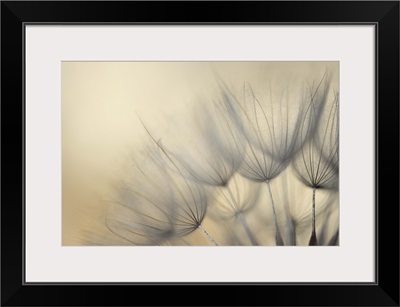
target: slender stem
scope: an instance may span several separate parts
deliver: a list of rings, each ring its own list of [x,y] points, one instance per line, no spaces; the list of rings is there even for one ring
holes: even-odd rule
[[[297,227],[295,223],[293,223],[293,245],[295,246],[297,245],[296,234],[296,227]]]
[[[198,227],[205,235],[210,242],[214,244],[212,245],[218,246],[217,242],[210,236],[202,226],[201,223]]]
[[[317,244],[316,229],[316,220],[315,215],[316,217],[315,210],[315,200],[316,188],[313,188],[312,205],[312,231],[309,243],[309,246],[314,246],[319,244]]]
[[[271,189],[269,180],[266,181],[270,197],[272,207],[273,211],[274,220],[276,232],[275,235],[276,245],[281,246],[285,245],[284,244],[280,233],[279,228],[277,221],[277,219],[274,202]]]
[[[287,237],[287,245],[296,246],[296,221],[291,218],[289,218],[287,222],[288,226],[287,227],[288,236]]]
[[[238,214],[238,215],[241,222],[250,240],[252,245],[259,245],[250,228],[249,227],[247,222],[244,216],[240,211]]]
[[[338,245],[339,235],[339,229],[337,229],[335,233],[329,242],[328,246],[329,245],[331,246]]]
[[[313,196],[312,200],[313,198],[312,209],[312,229],[314,233],[315,231],[315,219],[316,221],[315,216],[315,194],[316,190],[317,189],[313,188]]]
[[[252,245],[258,245],[258,243],[248,225],[243,215],[240,211],[238,212],[239,209],[238,203],[237,202],[229,186],[226,187],[226,188],[231,198],[233,205],[233,210],[239,214],[237,214],[239,217],[240,221],[242,224],[250,240]]]

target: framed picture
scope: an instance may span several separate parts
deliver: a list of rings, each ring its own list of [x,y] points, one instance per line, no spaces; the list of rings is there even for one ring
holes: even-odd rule
[[[399,3],[395,1],[331,2],[327,1],[189,2],[73,2],[21,2],[5,1],[1,2],[2,107],[1,305],[10,306],[238,305],[245,306],[399,306],[399,203],[398,192],[399,105]]]

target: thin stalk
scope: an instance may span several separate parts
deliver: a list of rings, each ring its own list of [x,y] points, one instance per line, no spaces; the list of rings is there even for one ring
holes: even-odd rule
[[[293,245],[295,246],[297,245],[296,234],[296,227],[297,227],[295,223],[293,223]]]
[[[250,240],[252,245],[259,245],[251,230],[248,225],[246,220],[244,216],[240,211],[238,214],[238,215],[241,222]]]
[[[329,242],[328,246],[329,245],[331,246],[338,245],[339,239],[339,229],[337,229],[335,233]]]
[[[315,200],[316,188],[313,188],[312,205],[312,231],[309,243],[309,246],[315,246],[319,244],[317,244],[316,229],[316,220],[315,215],[316,217],[315,210]]]
[[[205,235],[207,238],[213,245],[218,246],[217,242],[212,238],[202,226],[201,223],[198,227]]]
[[[267,181],[266,181],[270,197],[272,207],[273,211],[274,220],[275,226],[275,231],[276,229],[275,235],[276,245],[281,246],[285,245],[284,244],[280,233],[279,228],[277,221],[277,219],[274,202],[271,189],[269,180]]]
[[[244,228],[252,245],[258,245],[258,243],[248,225],[245,219],[245,218],[241,212],[238,212],[238,214],[240,221]],[[229,186],[226,187],[226,188],[231,198],[232,202],[234,202],[234,204],[233,208],[236,212],[238,209],[238,205]]]
[[[289,217],[286,223],[287,234],[287,239],[286,244],[292,246],[296,246],[296,225],[295,221],[291,218]]]

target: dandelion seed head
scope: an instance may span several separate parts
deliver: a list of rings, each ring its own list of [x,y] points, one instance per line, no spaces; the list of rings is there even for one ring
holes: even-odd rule
[[[193,118],[193,124],[191,138],[188,142],[178,142],[181,140],[178,133],[177,138],[173,145],[168,146],[167,150],[176,163],[180,165],[182,175],[191,180],[204,184],[214,186],[225,186],[233,175],[238,169],[242,163],[245,146],[240,132],[234,121],[235,111],[232,105],[229,97],[226,93],[221,95],[215,100],[202,100],[194,107]],[[181,130],[186,129],[181,126]]]
[[[174,240],[195,231],[205,216],[208,202],[206,193],[201,185],[191,182],[172,171],[167,166],[168,160],[158,148],[149,146],[146,150],[147,154],[141,161],[133,160],[132,175],[120,184],[117,193],[113,200],[113,207],[106,218],[106,225],[111,232],[131,243],[137,245],[160,245],[169,240]]]
[[[219,218],[230,220],[235,218],[241,214],[245,214],[254,208],[257,203],[258,197],[259,197],[260,185],[252,182],[238,174],[235,174],[229,182],[227,186],[223,187],[216,187],[209,209],[211,214]]]
[[[337,188],[338,183],[339,161],[339,136],[338,113],[338,96],[336,93],[331,103],[326,103],[321,111],[313,115],[315,124],[315,131],[303,146],[292,163],[299,179],[306,185],[312,188],[319,189],[332,189]]]

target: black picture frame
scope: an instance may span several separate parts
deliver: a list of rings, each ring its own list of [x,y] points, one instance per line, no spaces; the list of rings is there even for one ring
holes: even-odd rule
[[[1,306],[139,306],[305,306],[399,306],[399,94],[399,1],[259,1],[251,2],[229,1],[201,2],[109,1],[1,1],[1,211]],[[25,192],[24,113],[24,26],[29,23],[58,24],[80,23],[91,24],[116,23],[201,24],[205,23],[218,24],[368,24],[375,25],[376,43],[376,129],[375,133],[376,181],[376,282],[363,284],[341,283],[302,284],[264,283],[187,283],[109,284],[105,283],[91,284],[25,284],[24,279],[24,238],[23,233]]]

